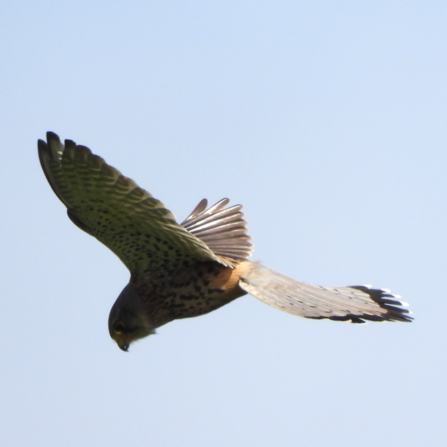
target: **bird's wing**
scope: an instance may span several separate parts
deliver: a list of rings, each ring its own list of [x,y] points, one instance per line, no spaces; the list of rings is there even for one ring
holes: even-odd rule
[[[95,237],[110,249],[119,257],[132,273],[142,273],[153,274],[200,261],[216,261],[224,265],[232,267],[238,263],[238,259],[225,259],[212,251],[208,245],[191,231],[176,223],[175,217],[163,204],[107,163],[84,146],[77,145],[72,141],[66,139],[64,146],[56,134],[47,132],[47,143],[39,139],[38,148],[40,161],[47,179],[55,193],[67,208],[68,216],[80,228]]]
[[[328,319],[342,321],[349,321],[353,323],[363,323],[367,320],[372,321],[399,321],[408,322],[412,320],[408,310],[397,307],[406,304],[399,301],[397,296],[390,294],[389,290],[375,289],[368,286],[328,287],[322,287],[297,281],[276,272],[258,263],[251,263],[250,268],[242,275],[239,284],[242,289],[271,306],[291,314],[312,319]]]

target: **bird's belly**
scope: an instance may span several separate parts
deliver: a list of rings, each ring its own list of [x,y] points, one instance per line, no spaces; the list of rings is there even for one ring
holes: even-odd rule
[[[202,315],[211,312],[241,296],[247,293],[239,287],[239,279],[248,262],[243,263],[235,269],[228,268],[214,262],[198,264],[192,268],[183,269],[177,272],[168,279],[159,284],[147,295],[147,310],[157,327],[175,319],[189,318]]]

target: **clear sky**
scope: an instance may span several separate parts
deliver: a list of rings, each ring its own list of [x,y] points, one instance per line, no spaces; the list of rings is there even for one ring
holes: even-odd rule
[[[446,246],[447,142],[447,2],[437,1],[125,1],[15,1],[0,5],[1,166],[1,317],[0,444],[6,446],[161,446],[165,447],[376,446],[447,446]],[[75,227],[49,186],[38,163],[36,143],[49,130],[87,146],[162,201],[182,220],[204,196],[213,202],[225,197],[243,205],[256,249],[254,258],[294,278],[322,285],[371,284],[392,289],[410,303],[416,322],[357,325],[301,319],[275,310],[248,295],[207,316],[170,323],[123,354],[111,340],[106,326],[110,307],[128,280],[128,271],[108,249]]]

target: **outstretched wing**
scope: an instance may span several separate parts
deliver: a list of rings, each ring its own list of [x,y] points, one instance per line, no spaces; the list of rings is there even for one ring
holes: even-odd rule
[[[66,139],[64,146],[56,134],[47,132],[47,143],[39,139],[38,146],[40,162],[49,183],[56,194],[67,208],[68,216],[80,228],[95,237],[110,249],[119,257],[132,273],[158,273],[200,261],[216,261],[227,266],[232,266],[238,260],[224,259],[214,253],[205,242],[177,223],[174,216],[163,204],[107,163],[84,146],[77,145],[72,141]]]
[[[291,314],[312,319],[329,319],[339,321],[349,321],[353,323],[363,323],[367,320],[372,321],[397,321],[408,322],[412,320],[408,310],[397,307],[405,304],[398,300],[397,296],[390,294],[388,290],[373,289],[368,286],[331,287],[322,287],[297,281],[276,272],[258,263],[252,263],[249,269],[242,276],[239,284],[242,289],[271,306]]]

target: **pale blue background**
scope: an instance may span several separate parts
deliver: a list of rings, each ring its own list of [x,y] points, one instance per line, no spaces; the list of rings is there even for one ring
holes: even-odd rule
[[[437,1],[75,1],[25,1],[3,2],[0,8],[1,164],[1,250],[2,268],[1,319],[0,444],[6,446],[316,446],[447,446],[446,322],[447,68],[447,2]],[[226,196],[243,205],[256,248],[255,258],[291,277],[323,285],[371,284],[392,289],[410,303],[417,321],[412,324],[370,324],[363,326],[301,319],[279,312],[248,296],[206,316],[172,323],[159,329],[159,333],[134,345],[126,355],[108,338],[107,312],[128,280],[128,271],[112,253],[72,225],[44,178],[37,159],[36,142],[49,130],[89,147],[164,202],[182,220],[203,196],[214,202]]]

